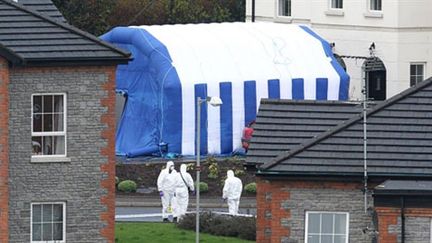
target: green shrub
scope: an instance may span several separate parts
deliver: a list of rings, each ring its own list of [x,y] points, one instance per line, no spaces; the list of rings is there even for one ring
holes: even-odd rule
[[[124,192],[136,192],[137,186],[137,185],[134,181],[130,180],[126,180],[121,182],[118,184],[118,190]]]
[[[203,193],[208,192],[208,184],[205,182],[200,182],[199,187],[200,192]],[[195,182],[195,188],[197,188],[197,184]]]
[[[256,240],[256,217],[243,217],[235,216],[219,215],[213,214],[209,212],[205,212],[200,214],[200,231],[206,233],[222,236],[227,236],[236,237],[248,240]],[[195,230],[195,220],[196,214],[188,214],[182,218],[177,225],[178,228],[189,230]]]
[[[218,176],[219,168],[218,170],[218,165],[215,161],[214,163],[211,163],[208,168],[209,170],[209,172],[208,177],[212,179],[216,179]]]
[[[244,189],[245,192],[253,194],[256,194],[256,183],[254,182],[247,184]]]
[[[195,163],[188,163],[186,169],[188,171],[193,171],[195,167]]]
[[[236,169],[234,172],[235,176],[239,177],[245,175],[245,171],[242,169]]]

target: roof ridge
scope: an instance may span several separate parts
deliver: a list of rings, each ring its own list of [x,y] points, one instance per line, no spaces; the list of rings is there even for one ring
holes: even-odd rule
[[[91,34],[81,30],[67,23],[63,23],[55,20],[50,17],[40,13],[35,10],[28,8],[21,4],[6,0],[0,0],[2,2],[7,5],[12,6],[20,10],[28,13],[34,16],[42,19],[53,24],[70,31],[76,34],[88,39],[108,48],[109,49],[122,55],[126,57],[130,57],[132,55],[131,54],[120,49],[110,44],[105,42],[97,37]],[[15,55],[20,56],[15,52],[14,51]]]
[[[287,152],[282,153],[270,161],[260,166],[259,170],[267,170],[275,166],[284,161],[324,140],[363,119],[363,113],[361,113],[346,121],[342,121],[341,124],[337,125],[336,127],[332,128],[316,137],[310,139],[306,142],[294,147],[294,148]],[[371,110],[367,112],[366,117],[369,117],[377,112],[382,110],[385,108],[394,104],[400,100],[431,85],[432,85],[432,77],[431,77],[404,91],[381,103],[374,106]]]
[[[284,99],[276,99],[265,98],[261,99],[261,104],[294,104],[305,105],[309,105],[313,104],[318,105],[357,105],[361,103],[360,101],[349,101],[329,100],[304,100]]]

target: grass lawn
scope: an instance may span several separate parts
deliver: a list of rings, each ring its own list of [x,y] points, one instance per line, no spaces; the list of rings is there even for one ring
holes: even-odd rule
[[[195,232],[193,231],[184,230],[177,228],[173,223],[122,223],[116,222],[115,233],[116,243],[147,243],[145,242],[154,243],[188,243],[195,242]],[[218,243],[222,242],[233,243],[249,243],[252,241],[248,241],[229,237],[223,237],[200,233],[200,242],[211,243]]]

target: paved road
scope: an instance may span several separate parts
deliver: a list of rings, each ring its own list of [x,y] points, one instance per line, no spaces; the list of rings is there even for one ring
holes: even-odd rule
[[[141,222],[161,222],[161,207],[116,207],[116,221]],[[252,208],[240,208],[239,213],[246,215],[256,215],[256,209]],[[209,211],[217,213],[227,213],[229,209],[225,208],[208,208],[202,209],[205,211]],[[194,210],[194,208],[189,208],[190,212]]]

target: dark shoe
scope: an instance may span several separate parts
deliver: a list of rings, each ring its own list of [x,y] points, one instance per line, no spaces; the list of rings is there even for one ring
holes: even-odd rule
[[[178,222],[178,218],[176,217],[174,217],[173,220],[173,222]]]
[[[164,218],[163,221],[164,223],[168,223],[169,222],[168,218]]]

